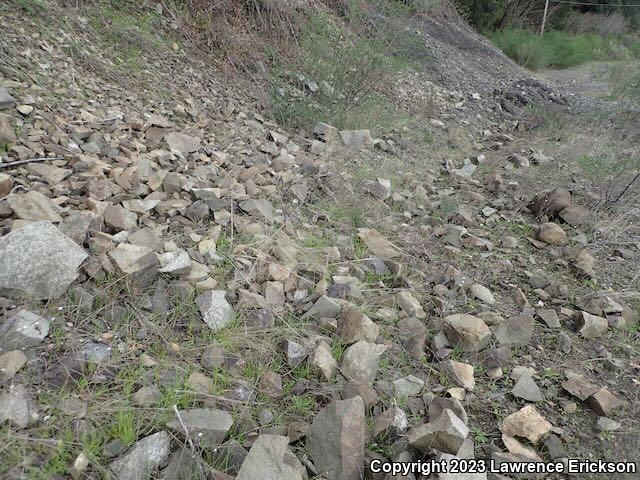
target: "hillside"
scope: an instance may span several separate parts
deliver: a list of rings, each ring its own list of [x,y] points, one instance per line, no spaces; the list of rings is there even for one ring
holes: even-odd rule
[[[485,465],[568,464],[570,458],[637,463],[639,456],[640,185],[635,167],[640,153],[640,106],[621,86],[639,70],[636,60],[590,63],[568,70],[531,72],[520,67],[472,29],[447,4],[380,13],[372,7],[358,18],[339,13],[348,2],[313,1],[191,2],[70,2],[7,0],[0,6],[0,479],[283,479],[498,479],[543,477],[483,470]],[[443,460],[451,472],[379,472],[380,465]],[[476,473],[453,472],[454,465],[476,466]],[[634,478],[634,474],[609,472],[609,479]],[[587,471],[569,478],[603,478]],[[544,478],[568,478],[565,473],[549,473]]]

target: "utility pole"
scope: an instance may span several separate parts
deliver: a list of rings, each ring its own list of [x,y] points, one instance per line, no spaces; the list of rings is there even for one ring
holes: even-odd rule
[[[546,19],[548,11],[549,1],[550,0],[546,0],[545,5],[543,16],[543,18],[540,33],[541,37],[544,34]]]

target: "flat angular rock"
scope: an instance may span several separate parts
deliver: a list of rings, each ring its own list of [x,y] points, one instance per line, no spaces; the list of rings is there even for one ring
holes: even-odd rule
[[[18,371],[27,363],[27,356],[20,350],[12,350],[5,353],[0,353],[0,383],[4,382],[13,378]],[[0,346],[2,342],[0,335]]]
[[[582,375],[572,374],[567,381],[562,384],[562,388],[571,394],[583,401],[598,391],[601,388],[586,377]]]
[[[373,140],[370,134],[370,130],[343,130],[339,132],[339,134],[342,141],[345,145],[350,147],[357,146],[364,146],[373,145]]]
[[[167,273],[175,275],[182,275],[190,272],[191,268],[191,260],[188,253],[182,249],[174,252],[169,252],[157,255],[161,267],[158,271],[162,273]]]
[[[394,394],[396,398],[404,398],[417,395],[421,392],[425,385],[425,383],[423,380],[412,375],[411,375],[398,379],[393,382]]]
[[[552,245],[560,245],[567,242],[567,235],[565,231],[558,225],[551,222],[541,224],[536,233],[536,238],[539,240]]]
[[[25,220],[36,221],[45,221],[57,223],[62,221],[62,217],[59,215],[57,206],[47,197],[36,191],[32,190],[23,195],[10,195],[7,199],[7,203],[14,212],[17,218]]]
[[[262,199],[249,199],[239,203],[239,207],[244,211],[254,216],[264,220],[268,222],[273,222],[274,218],[273,206],[268,200]]]
[[[607,332],[609,324],[606,318],[598,316],[582,311],[576,314],[576,326],[581,336],[587,339],[592,339],[601,337]]]
[[[401,252],[381,235],[376,229],[360,228],[358,231],[358,235],[373,254],[385,260],[393,259],[401,254]]]
[[[586,277],[595,277],[595,273],[593,269],[595,265],[595,260],[586,250],[582,250],[576,255],[575,255],[570,264],[571,268],[576,274],[577,276]]]
[[[609,391],[606,387],[602,387],[596,392],[591,395],[587,400],[588,405],[598,414],[604,416],[608,416],[615,410],[621,407],[624,403]]]
[[[134,230],[137,225],[137,215],[134,213],[127,210],[123,207],[119,205],[110,205],[104,211],[104,215],[103,217],[106,225],[117,231],[128,230]]]
[[[409,426],[408,420],[404,411],[396,406],[393,406],[385,411],[377,415],[374,420],[374,424],[372,430],[372,434],[374,438],[380,437],[385,440],[393,440],[406,431]]]
[[[549,328],[560,328],[561,326],[559,318],[555,310],[551,309],[537,309],[536,312],[538,316],[542,319]]]
[[[526,314],[523,314],[510,317],[500,324],[493,327],[492,331],[496,339],[500,345],[521,346],[526,346],[531,340],[535,322],[533,316]]]
[[[313,461],[319,472],[332,479],[341,480],[362,480],[364,468],[365,426],[364,405],[361,397],[354,397],[350,399],[334,401],[319,412],[307,432],[306,446]]]
[[[485,322],[481,319],[472,315],[464,314],[456,314],[448,316],[444,320],[444,326],[447,337],[452,345],[467,352],[471,352],[478,351],[488,346],[491,340],[491,331]]]
[[[0,238],[0,294],[9,295],[24,294],[39,299],[51,299],[61,296],[78,275],[77,269],[88,256],[84,250],[71,240],[62,234],[55,226],[48,222],[35,222]]]
[[[304,319],[311,318],[315,319],[326,318],[336,318],[340,311],[340,304],[331,298],[323,294],[301,318]]]
[[[39,417],[37,406],[33,401],[26,388],[21,385],[15,385],[0,394],[0,425],[7,422],[19,428],[25,428],[37,421]]]
[[[541,439],[551,431],[552,425],[531,405],[527,405],[518,411],[506,417],[503,422],[501,428],[502,433],[512,437],[517,437],[526,438],[534,444],[538,443]]]
[[[200,139],[186,134],[175,132],[170,132],[165,135],[165,140],[169,146],[170,149],[184,154],[198,151],[200,148]]]
[[[583,207],[577,204],[573,204],[559,212],[558,216],[568,224],[572,226],[577,226],[582,224],[588,219],[589,215],[589,211]]]
[[[373,343],[377,338],[379,334],[379,327],[368,317],[358,310],[354,309],[348,309],[338,321],[338,325],[337,332],[344,342],[351,344],[361,340],[365,340]]]
[[[156,276],[159,264],[156,254],[150,249],[146,247],[125,243],[121,243],[107,254],[121,272],[132,277],[137,282],[141,285],[149,285]]]
[[[440,368],[449,374],[456,383],[462,387],[470,391],[475,388],[474,367],[468,364],[451,360],[439,363]]]
[[[21,310],[0,324],[0,351],[6,350],[25,349],[35,347],[41,344],[48,334],[50,322],[47,318],[35,314],[26,310]]]
[[[530,402],[535,402],[542,401],[544,398],[538,386],[530,375],[525,374],[520,376],[510,393],[517,398],[521,398]]]
[[[320,342],[316,348],[312,360],[312,364],[321,371],[325,380],[330,382],[335,376],[338,365],[332,354],[331,349],[326,343]]]
[[[423,322],[415,318],[410,317],[400,320],[398,323],[400,338],[404,347],[411,356],[413,358],[419,360],[423,358],[427,336],[426,327]]]
[[[399,293],[395,297],[399,307],[410,317],[415,317],[421,319],[426,318],[426,314],[421,305],[419,301],[409,292],[404,291]]]
[[[197,408],[196,409],[184,410],[179,411],[182,420],[195,444],[202,448],[213,450],[223,443],[226,436],[233,424],[233,418],[228,412],[221,410]],[[184,438],[184,430],[177,417],[167,422],[167,428]]]
[[[457,417],[453,411],[445,409],[442,413],[435,421],[415,427],[408,432],[407,437],[408,443],[414,448],[424,453],[428,453],[432,447],[443,452],[456,454],[469,434],[469,428]]]
[[[227,291],[221,290],[210,290],[203,293],[196,298],[196,304],[198,305],[204,321],[213,332],[221,329],[228,325],[234,317],[234,312],[233,308],[228,302],[225,297]]]
[[[159,467],[164,464],[170,454],[170,435],[165,431],[161,431],[152,435],[148,436],[137,442],[123,455],[110,464],[110,468],[116,480],[148,480]]]
[[[307,480],[306,469],[289,449],[289,438],[285,436],[269,435],[261,434],[252,446],[237,474],[236,480]]]
[[[386,351],[387,347],[383,345],[371,343],[362,340],[347,348],[344,353],[341,366],[341,371],[347,379],[359,382],[373,382],[376,376],[378,369],[378,362],[381,355]]]
[[[17,102],[15,98],[11,95],[5,87],[0,87],[0,109],[7,109],[15,107]]]
[[[67,177],[72,174],[72,170],[57,167],[43,163],[29,163],[27,166],[27,170],[32,174],[43,178],[52,186],[63,181]]]

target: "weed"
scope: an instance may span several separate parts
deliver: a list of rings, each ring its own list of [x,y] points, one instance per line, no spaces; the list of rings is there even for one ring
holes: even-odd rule
[[[139,420],[131,410],[119,410],[116,414],[113,422],[109,431],[111,437],[116,438],[123,442],[124,444],[129,445],[133,444],[138,438],[140,431],[140,425]]]
[[[484,445],[488,444],[489,438],[489,434],[478,427],[473,427],[471,430],[471,434],[473,435],[474,441],[476,445]]]
[[[339,364],[342,360],[342,358],[347,347],[347,344],[337,341],[332,343],[331,347],[331,351],[332,355],[336,360]]]
[[[307,417],[313,414],[316,403],[313,397],[309,395],[302,395],[298,396],[294,396],[291,400],[289,408],[289,412],[294,416],[301,417]]]

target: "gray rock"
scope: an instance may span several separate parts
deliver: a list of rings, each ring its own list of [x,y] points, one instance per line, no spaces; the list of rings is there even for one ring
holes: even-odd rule
[[[10,108],[15,107],[16,103],[16,99],[11,95],[5,87],[0,87],[0,109],[6,109]]]
[[[362,340],[347,348],[343,356],[341,368],[341,372],[347,379],[359,382],[373,382],[376,376],[378,369],[378,362],[381,355],[386,351],[387,346],[371,343]]]
[[[37,410],[37,406],[33,401],[25,388],[21,385],[10,386],[10,388],[0,395],[0,426],[6,421],[20,428],[25,428],[39,419],[39,415]]]
[[[416,318],[411,317],[400,320],[398,323],[400,338],[404,347],[413,359],[420,360],[424,356],[424,352],[427,335],[426,327],[423,322]]]
[[[111,250],[108,254],[111,259],[122,273],[126,274],[137,284],[142,287],[150,285],[157,276],[159,263],[156,255],[153,251],[146,247],[125,243],[121,243],[115,249]]]
[[[614,431],[618,430],[623,426],[619,423],[609,418],[600,416],[598,419],[596,425],[596,430],[600,432]]]
[[[531,376],[527,374],[523,374],[518,379],[511,392],[513,396],[532,402],[542,401],[544,397],[541,391]]]
[[[399,435],[405,432],[409,425],[405,412],[396,406],[393,406],[375,417],[372,432],[374,439],[379,437],[384,440],[393,440]]]
[[[288,446],[290,438],[283,436],[261,434],[253,444],[245,460],[240,468],[235,480],[306,480],[307,476],[305,468],[291,451]]]
[[[293,340],[288,339],[284,339],[281,344],[288,365],[293,368],[297,367],[309,354],[308,348],[304,345]]]
[[[209,290],[198,296],[195,301],[200,310],[204,321],[213,332],[221,329],[228,325],[234,317],[234,312],[233,308],[227,301],[225,297],[227,291],[221,290]]]
[[[135,443],[127,453],[110,463],[110,468],[116,480],[148,480],[159,467],[165,463],[170,453],[170,436],[165,430],[160,432],[150,435]]]
[[[408,432],[407,438],[409,445],[426,454],[432,447],[446,453],[456,454],[469,434],[469,428],[457,417],[453,411],[445,409],[442,413],[435,421],[415,427]]]
[[[522,314],[520,315],[510,317],[506,320],[492,329],[494,335],[500,345],[521,346],[525,346],[530,342],[533,332],[535,322],[532,316],[528,314]]]
[[[25,365],[27,359],[24,353],[19,350],[13,350],[0,354],[0,383],[9,380],[14,377],[17,372]]]
[[[51,299],[61,296],[78,275],[77,269],[87,257],[87,253],[75,243],[60,232],[55,226],[48,222],[38,222],[26,226],[5,236],[0,238],[0,294],[12,296],[19,294],[24,294],[39,299]]]
[[[182,275],[190,272],[191,268],[191,260],[188,253],[182,249],[174,252],[169,252],[158,255],[160,266],[159,272],[175,275]]]
[[[411,375],[395,380],[393,383],[394,396],[399,399],[417,395],[421,392],[425,385],[424,381],[412,375]]]
[[[145,407],[149,407],[159,403],[163,399],[163,395],[157,386],[153,385],[140,388],[133,396],[133,400],[135,404]]]
[[[306,319],[311,318],[315,319],[326,318],[336,318],[340,311],[340,305],[334,300],[327,296],[323,295],[313,305],[302,317],[302,319]]]
[[[561,326],[559,318],[555,310],[553,309],[538,309],[536,312],[539,317],[544,321],[549,328],[560,328]]]
[[[274,218],[273,207],[271,203],[267,200],[263,199],[249,199],[239,203],[239,207],[244,211],[252,215],[264,220],[268,222],[273,222]]]
[[[363,477],[364,467],[365,427],[364,405],[362,399],[357,396],[350,399],[334,401],[320,411],[307,432],[306,446],[313,461],[319,472],[329,478],[337,480],[358,480]]]
[[[50,321],[46,318],[35,314],[26,310],[21,310],[0,324],[0,350],[10,350],[31,348],[40,345],[49,332]]]
[[[342,141],[346,146],[354,146],[373,145],[373,140],[370,134],[370,130],[343,130],[339,132],[339,134]]]
[[[63,218],[59,215],[57,206],[49,198],[34,190],[32,190],[23,195],[11,195],[7,198],[7,202],[18,218],[23,220],[38,221],[61,222]]]
[[[127,230],[130,231],[135,229],[137,225],[137,216],[135,213],[131,212],[119,205],[110,205],[104,211],[104,215],[103,217],[106,225],[117,231]]]
[[[200,139],[186,134],[174,132],[170,132],[165,135],[165,140],[169,146],[171,150],[174,150],[184,154],[198,151],[200,148]]]
[[[111,347],[107,345],[100,343],[92,343],[87,344],[84,348],[83,353],[84,358],[89,362],[98,363],[102,363],[106,362],[110,359],[111,353]]]
[[[196,408],[198,409],[184,410],[179,412],[184,424],[187,428],[192,439],[200,447],[213,450],[219,446],[224,440],[233,423],[233,419],[229,413],[223,410],[205,409]],[[167,428],[179,434],[184,437],[184,431],[178,419],[175,418],[167,423]]]

